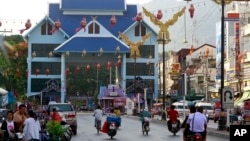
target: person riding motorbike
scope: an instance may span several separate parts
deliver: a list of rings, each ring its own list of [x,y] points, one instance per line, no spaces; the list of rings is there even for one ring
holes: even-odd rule
[[[143,126],[145,122],[145,118],[151,118],[151,115],[149,111],[148,112],[148,108],[145,108],[141,114],[140,115],[140,119],[142,124],[142,128],[143,130]]]
[[[202,137],[202,140],[205,141],[206,141],[206,133],[207,123],[207,119],[205,115],[203,113],[203,107],[198,107],[196,112],[190,115],[189,116],[187,122],[187,123],[189,126],[189,133],[192,135],[196,133],[200,133]]]
[[[196,112],[196,107],[194,106],[189,106],[189,110],[190,110],[188,117],[187,115],[183,123],[182,127],[184,128],[183,133],[183,141],[186,141],[187,136],[189,132],[189,128],[190,128],[189,124],[187,124],[187,121],[190,115]]]
[[[172,122],[177,122],[177,129],[181,128],[180,127],[180,122],[178,118],[179,116],[178,111],[175,110],[175,106],[173,105],[171,105],[169,112],[168,110],[168,115],[166,116],[170,119],[167,121],[168,126],[168,130],[171,131],[172,127],[172,123],[171,125]]]

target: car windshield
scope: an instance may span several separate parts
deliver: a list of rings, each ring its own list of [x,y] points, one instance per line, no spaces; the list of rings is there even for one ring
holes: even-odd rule
[[[51,105],[50,106],[49,111],[52,111],[54,109],[52,108],[57,108],[58,110],[62,112],[65,111],[73,111],[73,109],[71,105],[55,104]]]
[[[178,105],[177,108],[179,109],[183,109],[183,105]],[[188,108],[185,104],[185,109],[189,109]]]

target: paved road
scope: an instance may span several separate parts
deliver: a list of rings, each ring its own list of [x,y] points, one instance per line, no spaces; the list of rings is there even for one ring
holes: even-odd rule
[[[122,125],[118,131],[117,135],[114,138],[114,140],[121,141],[153,141],[151,140],[164,141],[168,140],[175,141],[181,141],[182,139],[182,132],[178,132],[176,136],[172,136],[174,135],[168,131],[167,128],[166,124],[161,124],[153,122],[152,121],[150,126],[151,130],[148,136],[144,135],[142,135],[141,128],[141,124],[139,120],[135,118],[129,118],[124,116],[123,118],[122,116]],[[101,141],[110,140],[110,138],[107,134],[103,133],[99,134],[99,136],[96,132],[96,130],[94,127],[94,119],[92,115],[93,114],[78,114],[78,134],[75,136],[73,136],[72,141],[80,141],[78,140],[85,141]],[[207,141],[228,141],[228,139],[226,138],[222,138],[208,135]],[[104,115],[103,120],[103,122],[106,118]]]

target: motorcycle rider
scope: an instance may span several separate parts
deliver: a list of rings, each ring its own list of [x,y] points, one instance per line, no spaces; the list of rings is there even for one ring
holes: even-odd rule
[[[195,113],[196,111],[196,107],[192,105],[193,106],[189,106],[190,113],[189,114],[185,119],[182,126],[184,127],[183,134],[183,141],[186,141],[186,138],[189,132],[189,128],[190,128],[189,124],[187,124],[187,121],[190,115]]]
[[[206,141],[206,133],[207,123],[207,119],[205,115],[203,113],[203,107],[198,107],[196,112],[193,114],[189,115],[187,122],[187,123],[189,126],[189,130],[191,134],[198,133],[200,133],[202,137],[202,140],[205,141]]]
[[[177,129],[180,129],[180,123],[179,119],[177,119],[179,116],[178,111],[175,110],[175,106],[173,105],[171,105],[169,112],[168,110],[168,115],[167,116],[169,119],[167,123],[168,125],[168,129],[170,132],[172,128],[172,124],[171,123],[173,122],[177,122]]]
[[[151,118],[151,116],[150,111],[149,113],[147,106],[140,115],[140,119],[142,124],[142,129],[143,131],[143,127],[145,120],[145,118]]]

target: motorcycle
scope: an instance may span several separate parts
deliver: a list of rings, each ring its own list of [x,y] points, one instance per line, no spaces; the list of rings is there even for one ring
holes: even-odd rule
[[[173,121],[169,124],[171,124],[171,127],[170,132],[172,132],[174,136],[175,136],[178,131],[179,131],[178,122],[177,121]]]
[[[185,140],[190,141],[202,141],[202,135],[200,133],[196,133],[192,135],[188,135],[187,139]]]
[[[72,137],[73,133],[71,128],[70,125],[66,124],[67,125],[62,125],[64,133],[61,139],[63,141],[70,141]]]
[[[142,128],[143,136],[145,132],[146,134],[147,136],[149,131],[150,131],[149,122],[150,124],[150,119],[146,117],[144,118],[143,129]]]
[[[111,138],[112,140],[113,138],[116,134],[117,133],[117,129],[115,123],[116,122],[109,122],[108,124],[108,128],[107,133]]]

